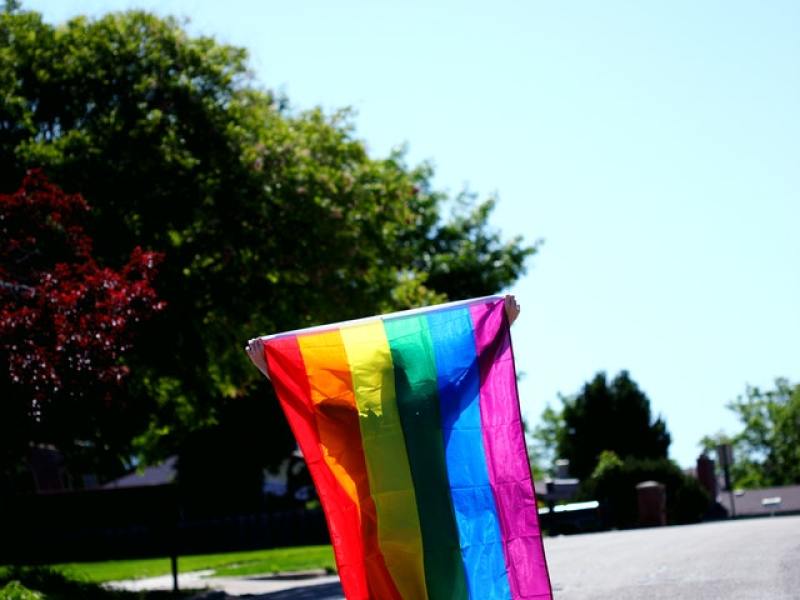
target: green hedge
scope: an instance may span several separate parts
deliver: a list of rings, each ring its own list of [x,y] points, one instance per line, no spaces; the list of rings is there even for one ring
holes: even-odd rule
[[[666,488],[667,504],[667,524],[684,524],[699,522],[709,509],[710,500],[708,495],[695,478],[687,475],[673,461],[666,459],[646,459],[628,458],[621,460],[613,453],[604,451],[592,476],[581,484],[580,494],[583,499],[600,501],[606,526],[613,528],[628,528],[638,526],[638,511],[636,485],[642,482],[652,480],[664,484]]]

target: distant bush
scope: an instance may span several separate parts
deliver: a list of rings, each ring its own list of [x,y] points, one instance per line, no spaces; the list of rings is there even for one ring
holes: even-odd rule
[[[98,585],[74,579],[53,568],[44,566],[14,566],[6,569],[0,576],[0,586],[5,582],[9,582],[7,586],[0,591],[0,600],[70,600],[79,598],[83,600],[117,600],[116,592],[105,589]],[[15,585],[13,594],[9,596],[3,596],[4,589]],[[19,589],[26,595],[15,595]],[[30,590],[39,590],[34,592]]]
[[[177,594],[171,591],[130,591],[109,589],[101,585],[86,581],[80,576],[70,573],[63,573],[55,568],[44,566],[10,566],[0,568],[0,600],[169,600],[181,600],[197,595],[198,590],[181,590]]]
[[[0,600],[41,600],[43,597],[41,593],[30,590],[22,585],[19,581],[12,581],[0,589]]]
[[[603,452],[594,473],[581,484],[580,496],[584,499],[591,499],[600,501],[606,526],[614,528],[626,528],[635,527],[638,522],[638,511],[636,485],[644,481],[654,480],[666,486],[667,520],[669,524],[686,524],[700,521],[709,508],[709,497],[696,479],[687,475],[670,459],[643,459],[629,458],[622,460],[612,452]]]
[[[0,600],[39,600],[43,598],[59,600],[71,598],[94,599],[105,590],[97,586],[79,581],[72,580],[57,570],[47,567],[14,566],[6,569],[0,576],[0,585],[8,581],[7,586],[0,591]],[[3,596],[4,590],[14,585],[14,590],[20,590],[29,595],[17,595]],[[30,590],[38,590],[36,593]]]

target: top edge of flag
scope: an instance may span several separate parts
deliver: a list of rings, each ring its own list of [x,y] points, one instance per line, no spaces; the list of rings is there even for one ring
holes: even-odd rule
[[[302,334],[318,332],[335,329],[345,326],[355,325],[375,320],[383,320],[415,315],[428,312],[481,303],[490,300],[502,300],[504,295],[489,295],[481,297],[422,307],[345,321],[302,328],[253,338],[248,341],[248,347],[257,341],[265,342],[274,339]]]

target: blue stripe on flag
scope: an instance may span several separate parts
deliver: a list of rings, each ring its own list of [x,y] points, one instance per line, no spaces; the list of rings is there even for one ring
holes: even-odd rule
[[[432,312],[427,315],[435,355],[448,477],[470,597],[474,599],[503,600],[511,598],[496,505],[489,480],[481,432],[480,403],[480,377],[471,316],[468,308],[456,308]]]

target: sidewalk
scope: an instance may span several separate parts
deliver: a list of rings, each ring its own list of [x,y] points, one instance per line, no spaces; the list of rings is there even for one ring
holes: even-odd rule
[[[179,589],[204,589],[221,591],[230,596],[252,596],[262,600],[304,600],[312,598],[322,600],[340,600],[344,599],[337,575],[328,575],[323,571],[314,571],[269,575],[257,575],[241,577],[212,577],[214,570],[203,570],[182,573],[178,575]],[[173,583],[171,574],[157,577],[109,582],[105,587],[130,591],[153,590],[171,590]]]

